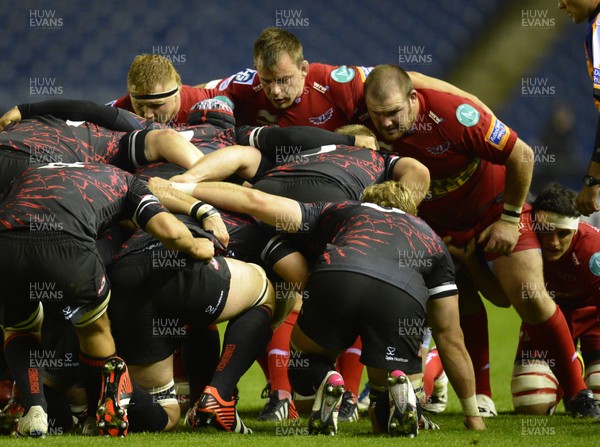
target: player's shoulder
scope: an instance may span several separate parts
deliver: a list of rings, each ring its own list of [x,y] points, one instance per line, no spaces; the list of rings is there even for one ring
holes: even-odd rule
[[[346,65],[331,65],[319,63],[310,63],[309,68],[309,72],[307,78],[310,81],[319,83],[325,86],[343,86],[347,84],[354,84],[358,82],[362,84],[366,81],[366,78],[373,67],[354,66]]]
[[[258,75],[256,69],[246,68],[222,80],[218,85],[217,89],[220,91],[229,91],[233,89],[238,90],[247,90],[252,91],[253,87],[260,84]]]
[[[600,230],[593,226],[584,222],[580,222],[577,234],[575,236],[572,248],[567,254],[571,258],[570,261],[576,266],[580,266],[584,272],[589,272],[595,276],[600,276]]]
[[[131,102],[129,94],[126,94],[106,104],[110,106],[124,109],[129,110],[131,109]]]
[[[575,241],[576,250],[580,253],[590,255],[597,252],[600,252],[600,229],[586,222],[580,222],[579,225]]]

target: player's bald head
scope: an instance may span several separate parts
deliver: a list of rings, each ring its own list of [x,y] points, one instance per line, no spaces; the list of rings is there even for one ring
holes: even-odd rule
[[[364,96],[369,96],[374,100],[380,102],[385,101],[389,94],[400,92],[404,98],[413,90],[412,82],[407,72],[398,66],[390,64],[383,64],[375,67],[368,76],[364,86]]]

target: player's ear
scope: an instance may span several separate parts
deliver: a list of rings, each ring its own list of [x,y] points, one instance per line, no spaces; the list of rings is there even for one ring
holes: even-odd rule
[[[302,77],[306,77],[308,73],[309,66],[309,62],[307,60],[303,60],[300,66],[300,72],[301,70]]]

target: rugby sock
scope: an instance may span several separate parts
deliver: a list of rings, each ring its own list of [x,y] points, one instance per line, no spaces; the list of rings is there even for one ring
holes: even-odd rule
[[[358,396],[359,392],[360,383],[362,376],[364,366],[360,361],[362,347],[362,343],[360,337],[358,337],[352,346],[340,354],[337,360],[337,369],[344,379],[346,390],[351,391],[354,396]]]
[[[569,329],[563,314],[558,305],[554,314],[549,319],[542,323],[536,324],[531,324],[523,323],[523,327],[527,332],[534,346],[539,350],[544,351],[544,356],[562,388],[567,399],[575,397],[580,390],[587,389],[582,377],[582,367],[577,355]]]
[[[102,358],[97,358],[86,355],[80,351],[79,355],[80,363],[81,381],[86,392],[88,407],[88,415],[95,417],[96,411],[98,406],[98,402],[100,398],[102,383],[102,371],[105,361],[117,354]]]
[[[27,332],[18,332],[8,337],[4,343],[4,352],[7,363],[13,375],[14,380],[20,393],[22,402],[27,411],[31,406],[39,405],[46,411],[47,405],[43,391],[43,363],[44,357],[37,354],[43,354],[39,340],[34,334]]]
[[[9,368],[3,351],[0,351],[0,381],[6,380],[10,380],[12,383],[12,376]],[[0,331],[0,342],[3,346],[4,344],[4,336],[3,331]]]
[[[271,390],[286,391],[289,395],[280,395],[280,398],[287,397],[291,397],[292,390],[288,375],[288,366],[290,355],[290,341],[291,333],[298,317],[298,312],[293,311],[286,319],[283,323],[274,333],[270,343],[267,348],[268,356],[269,373],[271,381]]]
[[[49,386],[44,386],[44,392],[47,403],[47,410],[49,427],[49,431],[55,434],[60,434],[65,433],[71,429],[73,425],[73,418],[70,405],[65,395],[65,393]]]
[[[270,327],[272,315],[271,311],[265,304],[250,309],[234,319],[230,320],[224,335],[223,346],[223,351],[210,383],[212,387],[216,388],[219,394],[224,400],[231,401],[237,383],[241,377],[250,367],[260,353],[264,352],[272,334]]]
[[[489,336],[488,333],[488,323],[486,309],[482,306],[480,310],[473,314],[460,316],[460,324],[463,332],[465,345],[472,361],[476,382],[476,394],[484,394],[491,398],[492,394],[490,382]]]
[[[371,386],[369,397],[370,400],[369,407],[373,409],[374,417],[378,427],[373,427],[375,432],[386,431],[388,424],[390,408],[388,401],[389,401],[389,393],[387,388],[381,389],[382,390],[376,389]]]
[[[169,421],[168,415],[163,408],[148,391],[140,387],[133,382],[133,391],[127,412],[129,423],[129,432],[141,432],[145,431],[152,432],[162,432],[167,425]]]
[[[220,338],[217,326],[213,324],[206,327],[196,327],[192,326],[188,328],[182,350],[182,357],[187,373],[190,390],[190,402],[194,403],[200,396],[205,387],[209,384],[210,380],[215,369],[219,362],[220,352],[221,347],[220,342]]]
[[[292,351],[293,358],[299,360],[288,368],[289,377],[292,387],[296,393],[302,396],[311,396],[315,394],[328,372],[334,370],[334,366],[326,357],[313,354],[300,353],[296,351]]]
[[[268,354],[266,349],[264,352],[260,354],[256,360],[257,364],[258,363],[262,370],[265,378],[268,385],[271,383],[270,376],[268,358]]]
[[[423,378],[423,384],[425,396],[428,397],[432,394],[434,387],[434,383],[435,379],[439,377],[444,371],[437,349],[433,349],[428,352],[426,360],[426,364],[424,373]]]

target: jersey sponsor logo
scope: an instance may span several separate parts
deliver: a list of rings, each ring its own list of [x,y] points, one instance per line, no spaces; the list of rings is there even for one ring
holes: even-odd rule
[[[100,296],[104,290],[107,284],[106,275],[103,275],[100,284],[100,286],[97,292],[97,295]]]
[[[253,91],[256,93],[260,92],[263,89],[262,84],[258,83],[260,84],[256,84],[258,85],[252,87]]]
[[[316,82],[313,82],[313,88],[319,92],[324,94],[329,90],[329,86],[324,86]]]
[[[351,81],[355,76],[355,70],[344,65],[339,67],[331,72],[331,76],[333,80],[339,83],[346,83]]]
[[[480,117],[480,113],[472,106],[468,104],[460,104],[456,110],[456,117],[460,123],[467,127],[471,127],[477,124]]]
[[[373,67],[369,67],[359,66],[357,69],[362,81],[365,82],[369,74],[373,69]]]
[[[506,125],[496,118],[494,116],[492,123],[491,123],[486,135],[486,141],[488,142],[500,150],[503,150],[510,136],[510,129]]]
[[[328,121],[333,115],[333,108],[331,108],[321,115],[317,117],[309,117],[308,119],[312,124],[317,125],[321,125]]]
[[[218,89],[220,90],[218,91],[223,91],[227,89],[231,82],[234,78],[234,76],[227,77],[220,85]]]
[[[396,356],[396,348],[391,346],[387,346],[386,351],[385,360],[389,361],[393,361],[407,363],[408,359],[403,358],[399,357]]]
[[[593,82],[595,86],[600,86],[600,68],[594,68],[593,73]]]
[[[86,121],[76,121],[66,120],[66,124],[72,127],[78,127],[82,125]]]
[[[276,115],[270,114],[267,110],[263,109],[262,109],[258,111],[257,116],[257,122],[261,123],[262,124],[271,125],[276,123],[278,118]]]
[[[436,115],[433,111],[429,111],[428,116],[437,124],[439,124],[445,120]]]
[[[256,75],[256,71],[252,69],[247,69],[243,71],[236,74],[233,82],[239,84],[244,84],[251,85]]]
[[[430,153],[434,155],[438,155],[442,154],[447,151],[450,147],[451,143],[447,141],[435,147],[427,147],[426,150]]]
[[[215,313],[219,308],[219,306],[223,299],[224,291],[222,290],[220,294],[219,298],[215,306],[210,305],[209,304],[205,310],[205,313],[211,314],[211,315]]]
[[[589,267],[591,272],[596,276],[600,276],[600,252],[595,252],[591,257],[589,261]]]

